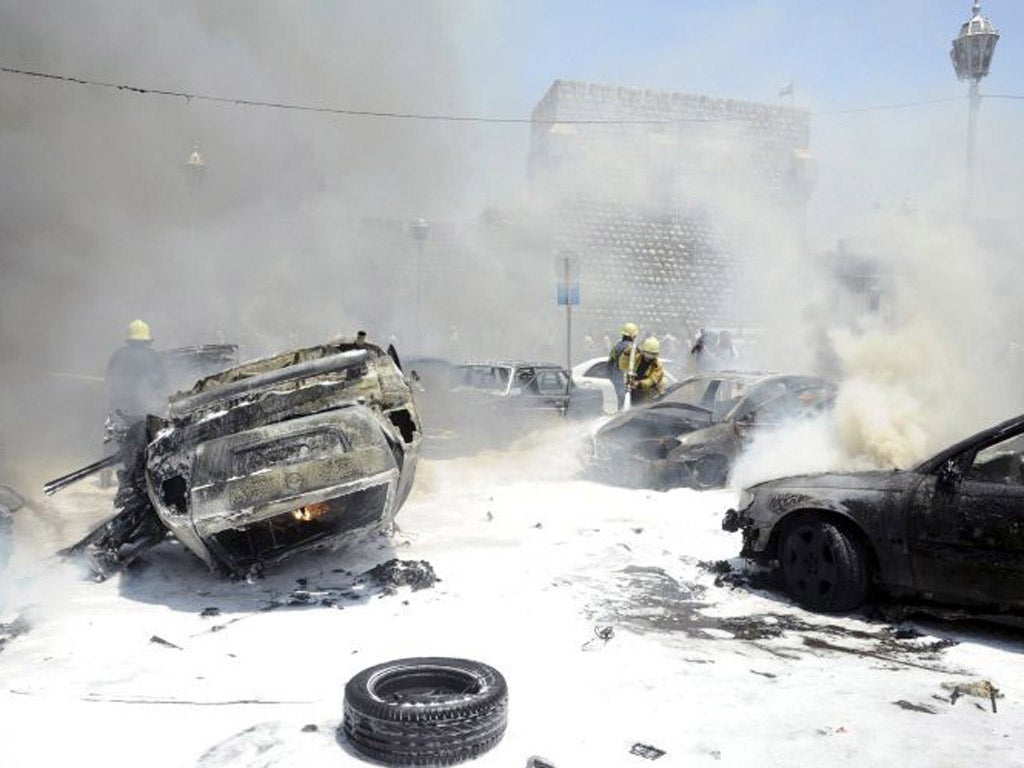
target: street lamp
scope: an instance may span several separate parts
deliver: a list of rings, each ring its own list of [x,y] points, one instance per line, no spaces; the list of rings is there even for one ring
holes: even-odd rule
[[[425,218],[421,217],[410,224],[410,233],[417,245],[417,256],[415,273],[416,287],[414,321],[414,331],[421,341],[423,336],[420,326],[421,294],[421,286],[422,278],[421,273],[424,243],[430,232],[430,224]]]
[[[204,179],[206,167],[205,160],[196,142],[184,166],[186,181],[189,191],[189,274],[198,269],[198,264],[195,253],[194,235],[198,190]],[[192,290],[186,290],[187,321],[189,334],[194,328]]]
[[[965,214],[969,217],[973,193],[975,140],[977,116],[980,107],[981,97],[979,91],[980,80],[988,74],[990,65],[999,36],[998,32],[988,19],[982,16],[979,2],[974,2],[970,19],[961,26],[960,34],[952,43],[950,54],[958,79],[970,81],[969,94],[967,150],[967,168]]]
[[[199,148],[199,144],[194,144],[193,148],[185,165],[186,171],[187,182],[190,188],[195,189],[200,185],[205,175],[205,160]]]

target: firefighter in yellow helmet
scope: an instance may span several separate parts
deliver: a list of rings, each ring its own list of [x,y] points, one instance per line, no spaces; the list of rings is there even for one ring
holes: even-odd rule
[[[657,338],[649,337],[637,348],[636,363],[632,376],[629,381],[633,404],[640,404],[651,400],[662,394],[664,387],[664,371],[659,358],[660,350],[660,344]]]
[[[635,342],[635,338],[639,330],[633,322],[626,322],[621,329],[621,338],[611,349],[608,360],[608,375],[616,393],[618,409],[622,411],[626,389],[626,381],[630,366],[630,354]]]
[[[162,414],[166,404],[167,372],[161,357],[152,347],[152,338],[149,327],[143,320],[134,320],[128,326],[125,344],[113,353],[106,368],[109,413],[111,417],[120,416],[127,425],[142,420],[146,414]]]

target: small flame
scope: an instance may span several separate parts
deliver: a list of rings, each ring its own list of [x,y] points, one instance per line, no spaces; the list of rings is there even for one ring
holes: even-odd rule
[[[298,521],[307,522],[318,519],[327,513],[328,509],[326,503],[317,503],[304,506],[292,512],[293,518]]]

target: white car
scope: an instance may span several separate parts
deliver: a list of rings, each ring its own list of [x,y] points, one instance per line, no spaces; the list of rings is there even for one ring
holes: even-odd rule
[[[604,414],[615,414],[618,410],[617,400],[614,388],[609,378],[607,357],[599,357],[583,361],[572,368],[572,380],[580,389],[601,391],[603,397],[602,402]],[[666,368],[664,376],[664,383],[666,387],[677,382],[677,377],[668,372],[667,368],[672,364],[672,360],[662,360],[662,365]]]

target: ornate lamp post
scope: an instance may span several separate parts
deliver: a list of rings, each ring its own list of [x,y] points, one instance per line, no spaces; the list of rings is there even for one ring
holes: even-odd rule
[[[416,336],[417,334],[422,342],[423,335],[420,325],[421,295],[422,278],[421,271],[424,243],[430,233],[430,224],[425,218],[421,217],[410,224],[410,233],[417,245],[417,257],[415,275],[416,285],[415,304],[414,325]]]
[[[198,265],[195,252],[195,239],[194,234],[198,191],[205,176],[206,164],[198,144],[194,144],[191,152],[184,166],[186,181],[189,191],[189,252],[188,257],[190,273],[198,269]],[[187,303],[187,320],[189,334],[194,331],[193,303],[192,298],[193,291],[186,289]]]
[[[998,32],[988,19],[982,16],[979,2],[974,2],[972,9],[972,17],[961,26],[960,34],[952,43],[950,54],[958,79],[969,81],[968,129],[967,144],[967,168],[965,214],[969,217],[973,195],[976,122],[981,100],[979,89],[980,80],[988,74],[990,65],[999,36]]]
[[[197,188],[201,183],[205,175],[205,160],[200,151],[198,144],[194,144],[193,148],[185,165],[186,171],[187,181],[191,189]]]

